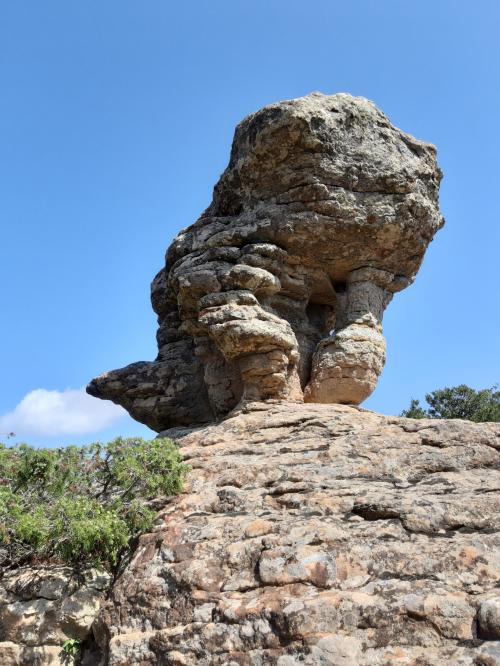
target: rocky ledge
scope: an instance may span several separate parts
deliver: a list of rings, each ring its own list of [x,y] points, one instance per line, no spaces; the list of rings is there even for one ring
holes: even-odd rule
[[[160,514],[154,532],[143,536],[131,564],[114,586],[94,625],[94,635],[103,652],[103,662],[111,666],[188,665],[223,665],[448,666],[492,666],[500,663],[500,491],[500,425],[457,421],[417,420],[389,417],[348,406],[277,402],[252,403],[216,426],[167,432],[178,440],[191,469],[185,493],[172,501]]]

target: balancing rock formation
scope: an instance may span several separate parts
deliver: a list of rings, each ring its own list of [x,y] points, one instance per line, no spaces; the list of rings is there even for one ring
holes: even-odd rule
[[[134,418],[159,431],[171,426],[202,424],[226,415],[240,402],[271,399],[297,399],[309,402],[359,404],[372,393],[385,362],[385,344],[381,325],[383,313],[394,293],[408,286],[414,279],[428,245],[443,222],[438,206],[440,174],[433,145],[421,142],[391,125],[387,117],[366,99],[343,94],[330,96],[314,93],[304,97],[267,106],[243,120],[236,129],[229,164],[215,188],[212,203],[195,224],[179,233],[167,251],[166,264],[152,282],[152,305],[158,316],[158,358],[153,362],[139,362],[94,378],[87,389],[90,394],[123,405]]]

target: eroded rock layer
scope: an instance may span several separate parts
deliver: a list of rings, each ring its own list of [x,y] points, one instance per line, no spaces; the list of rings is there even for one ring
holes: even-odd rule
[[[87,389],[92,395],[111,400],[125,407],[133,417],[158,431],[171,426],[204,423],[223,416],[241,402],[274,398],[303,399],[312,402],[358,404],[373,391],[385,360],[385,343],[382,331],[382,315],[393,294],[412,283],[430,240],[443,223],[438,206],[438,189],[441,176],[434,147],[398,130],[369,100],[344,94],[330,96],[314,93],[305,97],[271,105],[246,118],[236,129],[229,164],[216,186],[212,203],[195,224],[179,233],[166,253],[166,264],[152,282],[152,305],[158,316],[158,358],[153,362],[140,362],[95,378]]]
[[[172,501],[160,515],[154,532],[142,537],[132,563],[116,583],[93,630],[110,666],[196,665],[201,666],[494,666],[500,663],[500,470],[500,425],[455,421],[415,420],[383,416],[353,407],[288,402],[279,404],[252,403],[217,426],[169,432],[178,438],[191,469],[185,493]]]

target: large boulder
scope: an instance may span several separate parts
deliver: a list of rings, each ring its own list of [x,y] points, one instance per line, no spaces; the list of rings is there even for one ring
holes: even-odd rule
[[[224,416],[240,402],[271,399],[304,399],[310,402],[358,404],[372,392],[385,362],[385,342],[382,332],[382,316],[394,293],[408,286],[414,279],[428,245],[443,222],[437,202],[440,177],[435,148],[397,129],[371,101],[343,93],[331,96],[315,93],[304,97],[267,106],[243,120],[236,129],[229,164],[214,189],[213,201],[197,222],[177,235],[167,252],[166,263],[152,282],[152,305],[158,316],[158,356],[154,362],[139,362],[95,378],[87,389],[90,394],[123,405],[134,418],[158,431],[176,425],[202,424]]]

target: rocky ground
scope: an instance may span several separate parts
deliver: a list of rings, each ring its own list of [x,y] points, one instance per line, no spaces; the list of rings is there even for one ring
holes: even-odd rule
[[[173,500],[160,514],[154,532],[143,536],[132,563],[113,588],[94,625],[94,635],[104,654],[103,661],[111,666],[194,665],[223,665],[448,666],[493,666],[500,663],[500,452],[500,425],[454,421],[414,420],[383,416],[352,406],[287,403],[254,403],[219,424],[203,428],[169,431],[179,440],[191,469],[185,494]]]

